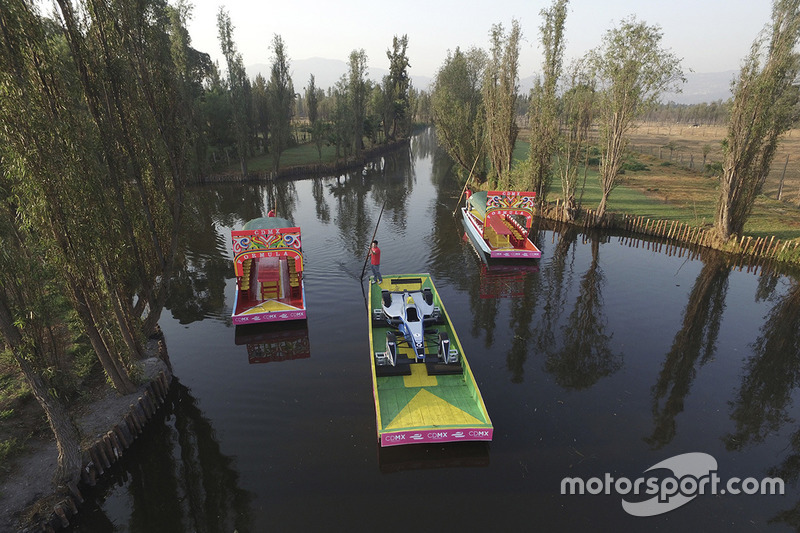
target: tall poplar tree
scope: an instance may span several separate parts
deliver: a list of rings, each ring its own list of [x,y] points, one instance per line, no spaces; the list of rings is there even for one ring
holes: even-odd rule
[[[249,153],[249,144],[250,134],[248,106],[250,95],[250,86],[246,74],[241,54],[239,53],[233,40],[233,27],[228,12],[220,7],[217,18],[218,32],[221,49],[226,61],[228,72],[228,86],[231,102],[233,122],[235,134],[237,153],[240,163],[241,176],[247,176],[247,160]]]
[[[159,1],[109,4],[92,0],[76,5],[67,0],[58,0],[62,24],[41,17],[27,1],[0,0],[0,136],[2,220],[0,226],[3,254],[0,329],[7,346],[11,347],[33,389],[47,383],[40,370],[58,349],[52,334],[48,339],[36,333],[52,327],[47,314],[36,309],[37,294],[53,303],[67,296],[107,376],[121,394],[135,391],[135,361],[144,356],[143,339],[153,331],[165,299],[175,255],[185,182],[196,162],[193,104],[197,55],[192,55],[181,15]],[[35,393],[50,419],[59,447],[74,441],[66,414],[48,404],[52,399]],[[75,477],[74,460],[59,458],[59,475],[68,480]]]
[[[368,84],[366,79],[367,69],[367,57],[364,49],[353,50],[350,55],[348,65],[348,92],[350,108],[353,114],[352,131],[353,153],[357,158],[360,155],[364,147],[363,139],[364,123],[366,116],[366,110],[368,90]]]
[[[295,93],[293,83],[289,71],[290,67],[285,45],[280,35],[275,34],[273,39],[272,48],[274,54],[270,78],[267,84],[267,98],[270,117],[270,146],[274,171],[278,171],[281,155],[292,143],[291,126],[294,110]]]
[[[400,38],[394,36],[391,50],[387,50],[387,56],[390,63],[389,72],[384,89],[384,94],[388,104],[385,119],[389,124],[384,126],[388,139],[393,140],[399,137],[407,137],[411,130],[411,120],[409,96],[410,80],[408,73],[409,61],[407,56],[408,36],[404,35]]]
[[[519,131],[516,121],[516,105],[518,93],[519,45],[522,34],[518,21],[513,19],[511,29],[507,36],[501,23],[494,25],[490,33],[492,46],[484,73],[483,86],[483,95],[488,151],[493,173],[493,186],[504,188],[510,187],[510,173],[514,147]]]
[[[796,82],[800,67],[800,57],[796,51],[800,30],[800,0],[776,0],[773,4],[771,28],[769,32],[756,39],[735,83],[733,100],[727,134],[723,142],[723,172],[721,177],[715,224],[717,232],[724,241],[734,235],[740,235],[766,179],[778,145],[780,135],[789,130],[798,118],[798,89]]]
[[[531,94],[528,112],[530,120],[530,186],[523,188],[537,192],[537,202],[541,205],[546,202],[547,194],[553,178],[552,162],[559,134],[557,86],[562,70],[564,46],[564,29],[567,11],[568,0],[555,0],[549,9],[539,12],[544,21],[540,29],[540,37],[544,54],[543,77],[537,80]]]

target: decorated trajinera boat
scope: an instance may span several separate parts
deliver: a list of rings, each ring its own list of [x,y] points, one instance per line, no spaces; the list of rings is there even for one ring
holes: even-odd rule
[[[306,304],[303,280],[303,259],[300,228],[292,226],[290,222],[280,217],[262,217],[248,222],[242,230],[232,231],[233,259],[237,285],[232,320],[235,325],[306,319]]]
[[[429,275],[425,274],[409,274],[384,278],[383,283],[370,285],[369,304],[371,362],[378,437],[382,446],[432,442],[491,441],[493,433],[493,427],[479,390],[456,333]]]
[[[493,259],[537,259],[541,257],[541,252],[531,241],[529,236],[533,220],[535,192],[500,191],[479,191],[467,197],[466,204],[461,208],[466,230],[479,249]]]

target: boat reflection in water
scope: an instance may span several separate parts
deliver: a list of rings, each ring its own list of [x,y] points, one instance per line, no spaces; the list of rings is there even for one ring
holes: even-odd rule
[[[512,264],[494,263],[490,265],[481,262],[480,269],[480,298],[484,299],[503,298],[516,298],[524,296],[526,292],[526,279],[530,274],[539,272],[539,265],[523,264],[516,263]]]
[[[247,345],[249,364],[255,364],[309,358],[311,354],[308,332],[307,320],[299,321],[240,325],[235,327],[235,345]]]
[[[411,470],[463,467],[489,467],[489,443],[484,441],[469,441],[465,442],[433,444],[417,444],[410,446],[398,446],[386,447],[378,446],[378,457],[380,472],[389,473]]]

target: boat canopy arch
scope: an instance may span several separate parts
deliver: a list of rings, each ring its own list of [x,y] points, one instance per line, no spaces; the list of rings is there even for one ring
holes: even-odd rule
[[[298,272],[303,270],[303,258],[300,227],[292,226],[288,220],[277,217],[261,217],[247,222],[242,230],[232,232],[232,244],[235,272],[237,276],[243,276],[243,264],[245,260],[271,257],[284,258],[291,258],[295,260],[295,267]]]

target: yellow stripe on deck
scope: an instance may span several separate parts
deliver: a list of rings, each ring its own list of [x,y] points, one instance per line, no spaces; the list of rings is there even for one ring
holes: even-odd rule
[[[424,387],[433,387],[438,385],[437,377],[428,375],[426,367],[422,362],[417,364],[411,364],[411,375],[403,376],[405,387],[409,388]]]
[[[300,308],[270,299],[261,303],[261,304],[252,307],[241,313],[242,315],[249,314],[269,312],[297,310]]]
[[[386,430],[413,427],[482,424],[484,423],[462,410],[429,392],[423,388],[398,414],[385,428]]]

